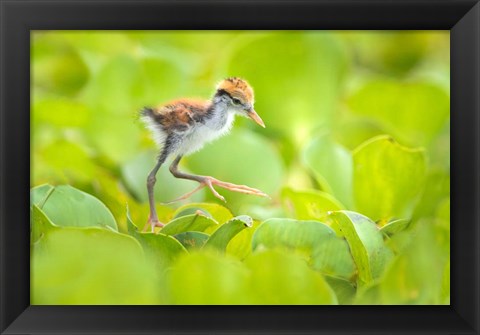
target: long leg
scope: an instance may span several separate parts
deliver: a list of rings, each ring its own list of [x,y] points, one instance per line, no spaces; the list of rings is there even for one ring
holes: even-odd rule
[[[168,148],[164,147],[159,157],[155,166],[149,174],[147,178],[147,185],[148,195],[150,210],[149,219],[143,230],[144,232],[150,226],[152,232],[154,231],[154,227],[158,226],[162,227],[163,225],[158,219],[158,218],[155,206],[154,193],[154,186],[156,182],[156,175],[158,171],[161,166],[165,161],[168,155]]]
[[[200,184],[197,188],[190,192],[170,202],[173,202],[185,199],[189,197],[196,192],[201,189],[207,186],[211,190],[215,197],[219,198],[220,200],[225,201],[224,197],[219,194],[214,188],[213,185],[216,185],[223,188],[236,192],[255,195],[264,197],[268,197],[268,195],[261,191],[244,185],[238,185],[221,181],[209,176],[205,176],[188,174],[178,170],[178,164],[182,157],[183,156],[179,155],[174,160],[170,166],[169,170],[177,178],[193,180],[199,182]]]

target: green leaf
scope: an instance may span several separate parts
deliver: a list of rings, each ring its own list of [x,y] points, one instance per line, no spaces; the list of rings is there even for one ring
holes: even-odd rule
[[[356,294],[356,289],[350,281],[344,279],[328,276],[324,276],[325,280],[335,293],[337,297],[338,301],[340,305],[347,305],[352,304]]]
[[[131,237],[108,230],[97,228],[76,228],[65,227],[50,230],[32,246],[31,283],[31,304],[36,305],[104,305],[161,304],[162,302],[158,297],[158,286],[162,284],[155,280],[152,264],[146,261],[141,247],[137,241]]]
[[[399,219],[387,223],[387,224],[382,227],[381,226],[380,232],[387,235],[392,235],[403,230],[407,228],[410,223],[410,220],[404,219]]]
[[[212,203],[189,203],[191,204],[186,204],[180,207],[174,212],[173,217],[176,218],[188,214],[195,214],[197,209],[207,213],[209,215],[216,221],[221,224],[226,222],[233,218],[233,214],[225,207],[218,204]]]
[[[412,149],[401,146],[389,136],[378,136],[366,142],[356,149],[353,156],[354,160],[354,193],[356,209],[374,220],[388,220],[393,217],[405,218],[411,216],[416,196],[422,188],[425,180],[426,161],[424,151],[420,149]]]
[[[354,113],[374,119],[382,125],[387,133],[391,134],[402,142],[411,145],[427,145],[442,129],[449,117],[449,100],[448,91],[433,82],[421,81],[400,82],[389,79],[375,79],[366,83],[350,96],[347,104]]]
[[[143,248],[147,257],[149,258],[151,262],[155,263],[156,270],[159,274],[163,271],[177,259],[177,257],[186,252],[185,248],[176,238],[164,234],[144,233],[139,232],[136,226],[130,218],[127,208],[127,219],[129,234],[139,241]]]
[[[169,235],[175,235],[183,232],[192,231],[204,232],[209,228],[219,225],[216,221],[206,216],[197,214],[192,215],[188,215],[176,218],[164,226],[160,231],[162,234]]]
[[[442,299],[441,303],[444,304],[450,304],[450,260],[448,260],[443,273],[443,277],[441,289],[441,299]]]
[[[36,32],[32,34],[32,78],[34,86],[38,89],[39,88],[51,93],[72,96],[81,90],[87,82],[89,78],[88,68],[79,55],[74,49],[57,39]]]
[[[358,270],[358,281],[360,286],[370,283],[381,276],[388,262],[392,256],[391,252],[384,244],[382,235],[374,222],[362,215],[351,211],[338,211],[332,213],[331,217],[337,227],[342,233],[347,241],[352,255]]]
[[[80,103],[68,99],[44,97],[34,101],[32,113],[33,121],[35,123],[45,124],[50,126],[61,127],[84,127],[91,117],[90,112],[86,106]]]
[[[282,202],[286,210],[295,218],[301,220],[324,220],[329,211],[334,211],[344,209],[344,206],[336,199],[331,195],[325,192],[313,190],[298,191],[287,187],[282,190]]]
[[[351,207],[353,202],[352,195],[353,162],[351,153],[342,146],[336,143],[329,136],[320,136],[313,139],[306,147],[303,152],[303,159],[304,163],[313,173],[318,182],[325,191],[332,194],[348,207]]]
[[[244,263],[218,253],[210,254],[209,252],[193,253],[181,258],[175,265],[169,273],[168,292],[172,304],[218,305],[245,304],[296,304],[300,305],[309,304],[336,304],[337,300],[334,293],[320,274],[313,271],[300,259],[294,256],[273,251],[269,251],[251,255]]]
[[[95,226],[104,228],[108,227],[118,231],[117,225],[113,216],[107,207],[98,199],[88,194],[68,185],[53,186],[49,185],[42,185],[31,189],[31,195],[32,203],[38,206],[55,225],[66,227],[93,227]]]
[[[305,257],[312,268],[324,274],[328,274],[334,276],[348,279],[352,277],[355,271],[355,265],[348,249],[348,245],[344,239],[338,237],[332,229],[324,223],[316,221],[301,221],[289,219],[269,219],[262,223],[255,232],[252,242],[252,250],[283,248]]]
[[[252,253],[252,242],[253,236],[256,230],[262,221],[254,220],[252,226],[247,229],[241,231],[231,239],[227,246],[226,250],[226,254],[233,256],[241,260],[243,260],[247,257]]]
[[[447,295],[447,286],[445,274],[447,264],[449,257],[449,231],[443,227],[434,225],[432,221],[424,221],[423,224],[414,225],[415,229],[414,234],[409,235],[411,242],[408,247],[397,257],[393,261],[385,273],[379,286],[381,300],[379,302],[383,304],[423,304],[427,305],[438,304],[445,304]]]
[[[246,228],[251,228],[253,224],[253,220],[250,216],[242,215],[233,218],[229,221],[224,224],[215,231],[210,237],[204,246],[208,248],[213,248],[222,252],[225,252],[228,244],[231,240],[236,235]]]
[[[313,34],[296,32],[284,33],[276,33],[242,32],[242,37],[238,39],[230,53],[223,73],[247,78],[257,94],[255,109],[266,123],[266,131],[276,134],[286,135],[299,147],[302,142],[309,137],[312,131],[320,125],[328,124],[332,118],[336,110],[342,82],[348,62],[346,51],[336,38],[327,32]],[[272,77],[275,73],[279,74],[288,73],[288,80],[272,81]],[[276,57],[271,57],[274,52]]]
[[[316,304],[339,304],[334,292],[322,276],[317,272],[311,270],[303,260],[293,255],[272,250],[268,250],[263,252],[252,254],[245,262],[251,273],[251,279],[250,284],[253,304],[278,304],[286,305],[291,304],[311,305]]]
[[[137,200],[144,202],[148,201],[147,185],[146,187],[147,177],[156,163],[156,153],[153,151],[144,151],[133,158],[124,164],[121,169],[123,179],[128,189]],[[176,178],[171,174],[168,168],[168,163],[164,163],[159,170],[156,177],[157,179],[154,190],[155,198],[156,202],[169,202],[194,189],[199,184],[193,181]],[[201,190],[188,199],[188,201],[196,201],[203,199],[204,190]],[[183,168],[181,169],[187,172],[189,171]]]
[[[231,133],[206,146],[200,151],[188,157],[187,165],[195,174],[208,175],[212,176],[223,181],[249,186],[260,190],[273,197],[278,190],[283,178],[284,169],[280,155],[270,142],[265,139],[246,130],[239,130]],[[269,199],[231,191],[216,187],[217,191],[224,196],[227,202],[226,206],[233,212],[246,212],[241,208],[251,204],[266,204]],[[211,200],[220,201],[212,196],[208,189],[205,193]],[[268,173],[261,173],[261,171],[268,171]],[[259,164],[261,164],[261,169],[259,172]]]
[[[90,154],[81,146],[76,143],[64,140],[57,140],[43,147],[35,147],[34,158],[36,166],[32,174],[36,180],[43,180],[51,182],[66,183],[76,183],[80,182],[87,183],[98,176],[99,172],[99,168],[95,164]],[[35,142],[34,146],[38,145]]]
[[[208,239],[209,239],[210,235],[204,233],[192,231],[187,231],[189,232],[185,232],[174,235],[175,239],[177,239],[187,250],[194,249],[200,249],[204,246]]]
[[[55,229],[56,226],[52,223],[41,209],[35,205],[32,205],[31,210],[31,243],[36,243],[40,239],[50,230]]]

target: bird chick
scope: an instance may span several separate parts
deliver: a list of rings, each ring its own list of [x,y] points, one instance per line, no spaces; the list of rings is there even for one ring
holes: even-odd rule
[[[159,222],[156,211],[153,189],[156,181],[156,174],[161,166],[170,155],[177,155],[170,167],[170,172],[177,178],[193,180],[200,184],[196,189],[172,201],[177,201],[185,199],[204,187],[208,187],[216,197],[224,201],[226,200],[214,189],[214,185],[236,192],[266,197],[269,196],[259,190],[243,185],[238,185],[221,181],[209,176],[204,176],[188,174],[178,170],[178,165],[182,157],[199,150],[207,143],[227,134],[231,128],[236,114],[251,119],[264,128],[264,123],[254,109],[254,93],[252,87],[243,79],[232,77],[224,80],[218,84],[213,98],[209,101],[189,99],[179,99],[155,108],[145,107],[141,112],[141,119],[151,132],[154,139],[161,149],[157,162],[147,179],[147,186],[150,209],[149,221],[144,230],[150,227],[153,232],[155,226],[163,227],[163,223]]]

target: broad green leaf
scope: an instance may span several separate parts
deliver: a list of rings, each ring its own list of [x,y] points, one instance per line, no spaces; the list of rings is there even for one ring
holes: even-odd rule
[[[224,257],[220,254],[212,254],[204,252],[200,253],[190,253],[179,260],[168,274],[169,278],[168,284],[165,288],[170,297],[170,303],[178,305],[189,304],[199,305],[222,304],[250,304],[248,285],[249,273],[247,268],[240,262],[233,259]]]
[[[343,31],[339,36],[344,39],[355,52],[355,60],[362,69],[366,68],[370,71],[388,75],[394,78],[403,75],[409,75],[411,71],[415,71],[421,63],[427,59],[438,61],[438,53],[439,49],[448,48],[449,44],[448,33],[441,31],[383,31],[380,33],[377,31]],[[441,56],[445,57],[444,61],[448,62],[448,54],[442,54]],[[438,72],[438,65],[435,63],[434,67]]]
[[[252,226],[247,229],[241,231],[231,239],[227,246],[226,250],[226,254],[233,256],[241,260],[243,260],[247,257],[252,253],[252,242],[253,236],[256,230],[261,223],[260,221],[254,220]]]
[[[236,235],[246,228],[251,228],[253,224],[253,220],[250,216],[242,215],[233,218],[219,227],[210,237],[204,246],[208,248],[213,248],[217,250],[222,252],[226,251],[227,245],[232,239]]]
[[[274,197],[281,184],[284,170],[280,155],[270,142],[251,132],[245,130],[241,131],[235,131],[207,145],[200,151],[187,158],[187,164],[190,170],[196,174],[212,176],[223,181],[249,186],[260,190]],[[234,212],[246,213],[241,208],[249,204],[266,204],[269,200],[261,197],[229,191],[222,188],[216,187],[217,191],[224,196],[227,202],[225,206]],[[211,200],[220,201],[212,196],[208,188],[205,193]]]
[[[53,186],[47,185],[43,185],[31,189],[31,195],[32,203],[38,206],[55,225],[66,227],[108,227],[118,231],[117,225],[113,216],[107,207],[101,201],[94,197],[68,185]]]
[[[55,229],[56,226],[52,223],[41,209],[35,205],[32,205],[30,214],[31,216],[31,243],[35,243],[45,235],[50,230]]]
[[[325,280],[335,293],[336,296],[340,305],[347,305],[352,304],[354,298],[356,294],[356,289],[350,281],[344,279],[328,276],[324,276]]]
[[[162,304],[158,297],[158,286],[162,284],[155,281],[153,265],[145,260],[141,247],[137,241],[129,236],[98,228],[76,228],[65,227],[49,230],[32,248],[31,277],[31,304],[36,305],[103,305]]]
[[[444,304],[450,304],[450,260],[448,260],[443,273],[443,277],[441,289],[441,303]]]
[[[440,132],[447,121],[449,116],[449,100],[448,91],[433,82],[419,81],[400,82],[389,79],[376,79],[368,82],[348,98],[348,105],[354,113],[374,119],[382,125],[387,133],[391,134],[402,142],[413,146],[426,145]]]
[[[183,215],[188,214],[195,214],[196,210],[200,210],[205,212],[211,216],[214,220],[221,224],[222,224],[233,218],[233,214],[225,207],[214,203],[189,203],[191,204],[186,204],[180,207],[174,212],[173,217],[176,218]],[[188,212],[189,209],[192,212]]]
[[[399,219],[387,223],[387,224],[382,227],[381,226],[380,232],[387,235],[392,235],[403,230],[407,228],[410,223],[410,220],[404,219]]]
[[[57,39],[37,33],[32,34],[32,78],[34,87],[58,95],[73,96],[85,85],[89,78],[88,68],[79,55],[74,49]]]
[[[175,235],[183,232],[192,231],[204,232],[209,228],[219,225],[216,221],[206,216],[197,214],[193,214],[176,218],[164,226],[160,231],[162,234],[169,235]]]
[[[353,202],[352,195],[353,162],[351,153],[342,146],[336,143],[329,136],[320,136],[313,139],[306,147],[303,152],[303,159],[304,163],[313,173],[323,190],[334,195],[338,199],[348,207],[351,207]]]
[[[40,99],[34,101],[32,112],[32,121],[36,123],[47,124],[50,126],[61,127],[84,127],[91,117],[90,112],[85,105],[69,99],[48,97]]]
[[[366,142],[356,149],[353,156],[354,160],[354,197],[357,210],[374,220],[388,220],[393,217],[405,218],[411,216],[416,196],[422,188],[425,180],[426,158],[423,150],[407,148],[400,145],[388,136],[378,136]]]
[[[344,278],[351,278],[355,271],[355,266],[347,244],[345,240],[338,237],[332,229],[324,223],[317,221],[299,221],[291,219],[269,219],[261,224],[254,233],[252,244],[252,250],[284,248],[302,256],[306,259],[312,268],[321,272],[321,273]]]
[[[319,273],[311,270],[303,260],[293,255],[271,250],[252,254],[245,262],[251,273],[250,289],[251,288],[253,304],[273,304],[277,305],[296,304],[306,305],[329,304],[338,304],[338,301],[333,290]]]
[[[174,237],[159,233],[143,233],[139,232],[136,226],[129,217],[128,209],[127,211],[127,217],[129,234],[139,241],[145,252],[145,254],[152,263],[155,263],[157,273],[161,273],[177,259],[177,257],[186,252],[185,247],[176,239]]]
[[[143,77],[143,84],[145,88],[145,93],[142,101],[147,106],[155,106],[161,103],[170,101],[180,92],[186,91],[185,88],[189,81],[186,77],[186,73],[178,66],[174,63],[163,57],[162,58],[152,57],[146,57],[141,60],[141,69]]]
[[[416,229],[413,235],[409,235],[412,241],[402,254],[395,258],[385,273],[379,286],[381,297],[380,303],[385,304],[445,304],[446,290],[445,275],[444,277],[446,264],[449,258],[449,239],[445,237],[446,229],[440,226],[435,226],[432,221],[425,221],[421,224],[415,225]]]
[[[425,186],[421,193],[420,197],[413,213],[413,218],[431,217],[435,216],[438,209],[438,205],[445,199],[450,197],[450,171],[444,171],[438,168],[433,168],[428,171],[426,178]]]
[[[80,145],[71,141],[61,140],[57,140],[43,147],[36,148],[33,158],[36,166],[33,172],[34,179],[54,183],[76,183],[81,182],[86,183],[90,182],[98,176],[99,170],[92,159],[93,157]]]
[[[148,202],[147,181],[147,177],[156,163],[156,155],[154,151],[144,151],[124,164],[121,169],[123,179],[127,187],[134,197],[140,201],[144,202]],[[170,172],[168,168],[170,162],[167,162],[162,165],[157,174],[157,179],[154,190],[155,198],[156,202],[168,202],[173,200],[197,187],[198,183],[193,181],[175,178]],[[201,190],[186,201],[197,201],[203,199],[204,190]],[[181,166],[181,170],[189,171]]]
[[[169,273],[168,292],[171,304],[188,304],[203,305],[218,304],[222,305],[241,304],[296,304],[300,305],[309,304],[336,304],[337,300],[334,293],[320,274],[313,271],[300,259],[294,256],[273,251],[268,251],[251,255],[244,263],[218,253],[210,254],[209,252],[193,253],[181,258],[175,265]]]
[[[231,51],[223,73],[247,78],[255,90],[256,96],[255,108],[264,121],[268,132],[286,135],[298,146],[304,142],[315,128],[321,125],[329,123],[335,112],[342,82],[348,62],[347,55],[343,46],[330,32],[303,33],[299,32],[277,33],[248,33],[244,32]],[[275,74],[288,73],[288,80],[275,80]]]
[[[363,215],[349,211],[338,211],[332,213],[331,216],[337,227],[343,234],[348,243],[352,255],[358,270],[358,277],[360,286],[370,283],[381,276],[388,262],[392,256],[391,252],[384,244],[382,235],[373,221]]]
[[[324,220],[329,211],[334,211],[344,209],[344,206],[336,199],[328,193],[315,190],[310,190],[298,191],[287,187],[282,190],[282,202],[287,212],[295,218],[301,220]]]
[[[192,231],[187,231],[189,232],[185,232],[174,235],[174,238],[178,240],[187,250],[194,249],[200,249],[204,246],[208,239],[209,239],[210,235],[204,233]]]

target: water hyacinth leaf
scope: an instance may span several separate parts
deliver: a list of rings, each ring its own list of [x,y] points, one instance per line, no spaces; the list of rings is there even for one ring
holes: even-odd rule
[[[354,113],[374,119],[382,125],[386,131],[405,143],[415,146],[429,144],[433,137],[439,133],[449,118],[449,100],[448,91],[441,86],[433,82],[423,81],[417,81],[401,82],[383,79],[373,79],[362,86],[348,98],[348,105]]]
[[[394,217],[402,218],[409,217],[412,213],[417,195],[422,188],[425,180],[426,160],[423,149],[415,149],[403,147],[388,136],[378,136],[364,143],[354,151],[354,194],[356,209],[361,213],[375,220],[388,220]]]
[[[196,174],[213,176],[220,180],[242,185],[246,185],[260,190],[272,196],[278,191],[284,172],[282,160],[277,150],[268,141],[248,130],[239,131],[233,131],[226,136],[205,146],[202,150],[186,158],[187,167]],[[227,202],[225,205],[233,212],[239,212],[242,206],[253,204],[266,204],[269,199],[231,191],[217,187],[217,191],[224,196]],[[211,195],[208,189],[205,194],[213,201],[221,201]],[[268,171],[268,174],[259,172],[259,162],[263,165],[261,171]],[[231,152],[235,154],[225,154]]]
[[[168,274],[168,293],[170,297],[170,303],[175,304],[249,304],[248,291],[248,271],[242,263],[231,258],[226,258],[218,254],[193,252],[179,259]]]
[[[335,293],[337,297],[338,301],[340,305],[347,305],[352,304],[356,294],[356,289],[350,281],[344,279],[328,276],[324,276],[325,280]]]
[[[353,202],[352,196],[353,161],[350,151],[334,141],[328,136],[321,136],[313,139],[306,147],[303,152],[303,159],[304,163],[313,173],[318,182],[325,191],[332,194],[348,207],[351,207]]]
[[[49,37],[38,32],[32,32],[32,79],[35,87],[48,91],[67,96],[72,96],[82,89],[89,79],[89,73],[86,65],[76,50],[57,39]]]
[[[349,279],[354,275],[355,269],[355,265],[345,240],[337,236],[333,229],[321,222],[317,221],[304,221],[289,219],[269,219],[262,223],[255,232],[252,241],[252,250],[268,248],[269,249],[284,248],[302,256],[306,259],[312,268],[322,273]]]
[[[253,304],[280,304],[301,304],[303,305],[338,304],[337,298],[333,290],[319,273],[309,268],[302,259],[297,256],[273,250],[266,250],[266,251],[255,253],[246,259],[245,263],[250,271],[251,275],[250,288],[252,295]]]
[[[80,182],[87,183],[97,177],[100,169],[95,164],[90,154],[80,145],[71,141],[63,140],[56,140],[40,148],[40,142],[33,145],[39,145],[34,155],[35,164],[36,166],[33,172],[33,176],[38,180],[42,180],[54,183],[63,183]]]
[[[199,209],[206,212],[206,216],[210,216],[216,221],[221,224],[222,224],[233,218],[233,214],[225,207],[221,205],[213,203],[191,203],[180,206],[174,213],[172,217],[176,218],[180,216],[184,213],[190,214],[194,214],[198,208]],[[185,212],[188,210],[192,210],[192,212]]]
[[[219,251],[223,252],[226,250],[227,246],[231,239],[243,230],[247,228],[251,228],[253,224],[253,220],[250,216],[242,215],[233,218],[229,221],[220,226],[209,238],[205,245],[206,248],[213,248]]]
[[[216,253],[212,254],[208,252],[194,253],[181,258],[175,265],[169,273],[169,289],[170,303],[181,304],[209,305],[214,304],[240,304],[244,305],[257,304],[337,304],[336,296],[320,274],[308,268],[304,261],[294,256],[273,251],[265,251],[257,254],[253,254],[243,263],[232,258]]]
[[[200,249],[204,246],[208,239],[209,239],[210,235],[204,233],[192,231],[187,231],[189,232],[185,232],[174,235],[174,238],[178,240],[187,250],[194,249]]]
[[[324,220],[329,211],[333,211],[345,209],[341,203],[331,195],[325,192],[314,190],[297,191],[287,187],[282,190],[282,202],[287,212],[293,217],[300,220]]]
[[[129,234],[139,241],[145,252],[145,254],[151,262],[155,264],[156,271],[160,273],[166,269],[166,267],[173,263],[180,255],[187,252],[184,246],[176,239],[174,237],[159,233],[145,233],[139,232],[137,227],[130,218],[127,208],[127,221]]]
[[[188,231],[192,231],[205,232],[207,229],[219,225],[216,221],[206,216],[197,214],[193,214],[176,218],[165,225],[160,231],[162,234],[171,235],[175,235],[184,232]]]
[[[52,229],[55,229],[56,226],[52,223],[41,209],[35,205],[32,205],[31,210],[31,244],[36,242]]]
[[[449,255],[449,251],[447,245],[450,241],[444,238],[445,230],[443,227],[434,225],[432,221],[427,221],[423,224],[413,225],[416,229],[411,242],[401,255],[396,257],[385,273],[379,285],[381,295],[380,303],[399,304],[446,304],[449,297],[445,282],[446,279],[444,275]]]
[[[32,114],[32,119],[33,123],[46,124],[50,126],[61,127],[81,127],[85,126],[91,117],[90,112],[85,105],[71,100],[58,98],[46,97],[44,98],[34,99]]]
[[[256,92],[261,92],[261,98],[256,99],[255,109],[263,119],[268,131],[288,136],[298,146],[308,137],[310,132],[320,125],[330,122],[336,107],[337,101],[347,64],[346,49],[329,33],[314,34],[282,33],[248,33],[242,32],[242,38],[231,52],[224,71],[230,75],[235,75],[249,79]],[[278,81],[273,74],[283,72],[288,69],[289,80]],[[288,99],[279,99],[279,97],[288,97]],[[275,51],[275,57],[270,56]],[[250,50],[257,50],[253,54]]]
[[[152,264],[146,261],[140,244],[132,237],[108,230],[97,228],[76,228],[64,227],[51,230],[33,245],[31,271],[31,303],[37,305],[77,305],[158,304],[163,303],[158,298],[157,289]]]
[[[387,235],[392,235],[403,230],[407,228],[410,223],[410,220],[404,219],[397,219],[399,220],[394,220],[381,227],[380,232]]]
[[[114,217],[107,207],[98,199],[69,185],[52,186],[48,185],[43,185],[31,189],[31,195],[32,203],[38,206],[55,225],[65,227],[109,227],[115,230],[118,230]]]
[[[347,241],[358,271],[358,281],[360,286],[370,283],[381,276],[388,262],[394,254],[384,245],[383,237],[375,223],[368,218],[360,214],[349,211],[338,211],[330,214],[337,228],[341,231]]]
[[[254,220],[252,226],[252,227],[243,230],[233,237],[228,244],[226,250],[226,254],[233,256],[241,260],[243,260],[247,257],[252,253],[252,242],[253,236],[256,230],[262,221]]]
[[[146,184],[148,175],[156,163],[156,151],[149,150],[140,153],[122,165],[121,171],[123,179],[128,189],[136,199],[142,202],[148,202],[148,194]],[[154,188],[155,200],[158,202],[169,202],[194,189],[198,184],[192,181],[176,178],[171,174],[168,168],[167,161],[158,171],[156,177],[157,180]],[[198,201],[203,199],[204,190],[201,190],[188,199],[188,201]],[[188,170],[182,168],[183,171],[188,172]]]

